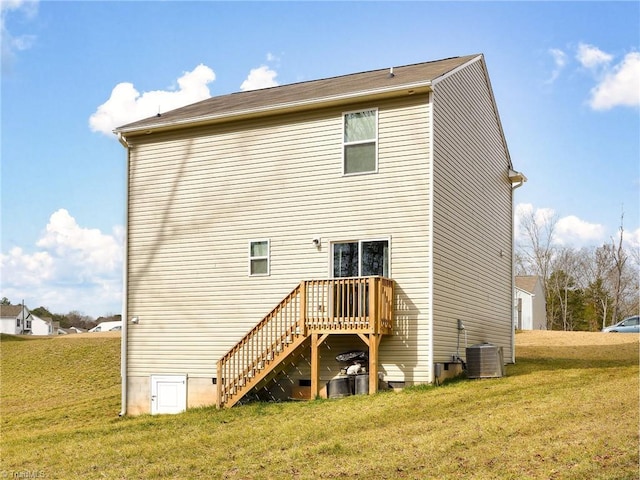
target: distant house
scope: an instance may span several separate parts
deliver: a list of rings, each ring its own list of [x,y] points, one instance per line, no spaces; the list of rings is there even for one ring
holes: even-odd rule
[[[122,321],[106,321],[102,322],[95,327],[87,331],[92,333],[99,332],[116,331],[120,331],[122,328]]]
[[[59,335],[73,334],[82,333],[87,333],[87,330],[78,328],[71,326],[73,327],[65,328],[58,328],[57,333]]]
[[[37,316],[32,314],[31,317],[31,334],[39,336],[56,335],[58,334],[59,322],[55,322],[49,317],[45,317],[41,318]]]
[[[342,368],[335,355],[360,348],[367,352],[368,391],[373,394],[381,384],[396,387],[434,382],[436,374],[458,372],[465,355],[464,343],[489,342],[503,349],[506,362],[514,360],[513,262],[513,191],[527,180],[512,165],[483,55],[470,55],[215,97],[115,129],[127,155],[127,232],[122,347],[123,413],[169,413],[200,405],[232,406],[248,394],[276,398],[294,397],[304,386],[307,398],[330,394],[330,382],[338,379]]]
[[[515,287],[516,311],[515,328],[522,330],[546,330],[546,301],[541,278],[538,276],[515,276]]]
[[[32,316],[27,307],[23,305],[0,305],[0,333],[15,335],[26,334],[30,334],[32,326]]]

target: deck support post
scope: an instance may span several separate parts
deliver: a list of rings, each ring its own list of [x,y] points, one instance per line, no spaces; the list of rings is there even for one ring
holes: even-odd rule
[[[380,334],[370,334],[369,337],[369,384],[369,394],[372,395],[377,393],[378,387],[378,353],[380,341],[382,337]]]
[[[369,395],[377,394],[378,386],[378,349],[381,338],[380,317],[379,293],[378,289],[379,283],[375,277],[369,278],[369,306],[370,324],[373,333],[369,334]]]
[[[319,343],[318,341],[319,337],[319,333],[312,333],[311,337],[311,400],[316,399],[319,394],[319,355],[318,351]]]
[[[221,408],[222,404],[222,368],[221,363],[219,360],[217,363],[216,392],[216,406],[218,409]]]
[[[383,335],[373,333],[366,335],[358,333],[358,335],[362,341],[366,344],[368,348],[369,364],[368,368],[369,376],[369,394],[373,394],[377,393],[378,387],[378,358],[379,346],[382,336]]]
[[[329,334],[327,333],[322,334],[316,333],[312,333],[311,336],[311,401],[319,396],[320,371],[319,364],[319,346],[328,338]]]

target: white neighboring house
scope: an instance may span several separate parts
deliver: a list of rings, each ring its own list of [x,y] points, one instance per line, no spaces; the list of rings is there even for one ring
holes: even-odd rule
[[[59,322],[54,322],[51,317],[47,317],[41,318],[35,315],[31,314],[30,321],[31,319],[31,334],[33,335],[40,336],[57,335],[59,327]]]
[[[515,327],[520,330],[546,330],[546,301],[542,284],[542,279],[538,276],[515,276],[515,283],[516,319]]]
[[[58,328],[57,334],[60,335],[72,334],[81,333],[87,333],[87,330],[81,329],[73,326],[68,328],[62,329],[64,328]]]
[[[102,322],[95,327],[89,330],[89,332],[95,333],[95,332],[118,331],[122,330],[122,321],[106,321]]]
[[[15,335],[30,333],[32,317],[26,306],[22,305],[0,305],[0,333]]]

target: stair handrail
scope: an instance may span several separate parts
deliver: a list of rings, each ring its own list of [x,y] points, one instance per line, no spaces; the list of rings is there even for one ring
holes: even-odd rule
[[[277,305],[266,315],[233,346],[223,355],[217,363],[217,372],[216,385],[217,389],[216,404],[222,406],[229,395],[235,393],[234,389],[242,388],[246,377],[250,376],[260,363],[271,361],[278,353],[278,347],[283,345],[291,335],[304,335],[304,313],[300,308],[304,301],[299,301],[305,282],[301,282]],[[286,319],[282,321],[281,328],[269,328],[269,324],[292,305],[294,312],[288,314]]]

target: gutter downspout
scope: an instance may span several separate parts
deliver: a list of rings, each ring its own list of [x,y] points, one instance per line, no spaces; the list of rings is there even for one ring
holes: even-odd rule
[[[434,386],[441,380],[436,377],[435,365],[434,336],[433,299],[434,294],[433,279],[433,250],[434,246],[433,223],[433,215],[436,195],[435,188],[434,172],[435,166],[434,164],[436,155],[435,148],[435,136],[436,126],[435,124],[436,96],[432,88],[428,94],[427,102],[426,106],[429,111],[429,121],[428,125],[429,130],[427,142],[429,150],[429,154],[427,160],[429,180],[429,186],[427,192],[429,207],[427,214],[429,224],[427,234],[429,252],[427,259],[427,263],[429,271],[427,282],[429,286],[429,290],[427,300],[428,307],[427,316],[429,323],[429,335],[427,368],[429,373],[429,379]]]
[[[511,247],[512,259],[511,257],[512,285],[512,306],[511,339],[511,347],[512,356],[511,361],[514,365],[516,361],[515,354],[515,317],[516,315],[515,296],[515,224],[514,191],[523,185],[527,180],[526,176],[520,172],[510,169],[508,173],[511,181],[511,186],[512,190],[511,194],[512,208],[512,224]]]
[[[122,307],[121,357],[121,410],[118,416],[122,417],[126,415],[127,411],[127,382],[128,384],[127,371],[128,319],[128,304],[127,300],[128,296],[128,240],[129,180],[130,152],[130,146],[120,132],[117,132],[118,140],[126,150],[125,189],[125,213],[124,211],[125,226],[123,252],[123,284]]]
[[[435,130],[436,128],[434,119],[435,103],[435,96],[432,90],[428,93],[427,106],[429,110],[429,129],[430,133],[428,141],[428,147],[429,151],[427,160],[428,166],[429,183],[427,191],[429,204],[428,219],[428,230],[427,234],[429,251],[427,260],[427,264],[429,269],[428,278],[428,308],[427,315],[429,323],[428,354],[428,359],[427,366],[429,374],[430,383],[435,384],[439,379],[435,379],[434,342],[434,318],[433,314],[434,282],[434,258],[433,254],[434,238],[433,218],[435,193],[434,168],[435,149],[434,142]]]

